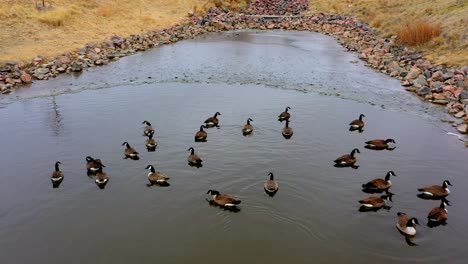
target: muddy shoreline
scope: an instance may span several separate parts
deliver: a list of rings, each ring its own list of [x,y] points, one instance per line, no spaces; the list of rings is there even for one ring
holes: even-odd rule
[[[296,9],[290,6],[278,12],[283,15],[261,15],[272,13],[271,7],[263,12],[262,5],[253,5],[244,13],[234,12],[226,9],[212,8],[203,16],[195,16],[189,12],[190,17],[170,27],[124,38],[115,36],[101,43],[91,43],[73,52],[65,53],[53,58],[37,57],[28,63],[12,62],[0,66],[0,92],[7,95],[15,88],[32,82],[36,80],[47,80],[63,73],[80,72],[88,68],[107,64],[120,58],[166,44],[193,38],[204,33],[246,29],[263,30],[292,30],[316,32],[332,36],[347,50],[358,53],[361,60],[366,61],[366,65],[380,72],[400,80],[405,89],[417,95],[424,100],[435,104],[444,105],[449,113],[460,120],[454,124],[460,133],[468,133],[468,66],[447,68],[442,65],[432,64],[423,58],[421,53],[398,44],[396,37],[385,39],[379,38],[370,26],[356,18],[329,14],[297,15],[307,7],[298,3]]]

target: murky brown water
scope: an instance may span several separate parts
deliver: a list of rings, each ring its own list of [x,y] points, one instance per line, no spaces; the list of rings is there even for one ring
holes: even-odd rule
[[[453,132],[452,128],[438,120],[447,116],[403,91],[398,82],[349,61],[355,59],[355,54],[346,53],[331,38],[317,34],[290,32],[242,32],[219,34],[164,47],[123,59],[108,66],[93,69],[79,76],[66,76],[47,82],[40,82],[0,99],[0,144],[2,148],[0,184],[0,263],[196,263],[221,260],[227,263],[351,263],[437,262],[464,263],[468,256],[465,249],[468,238],[466,196],[468,161],[466,148],[446,132]],[[394,170],[398,176],[392,179],[393,204],[391,210],[365,213],[358,212],[358,200],[369,195],[361,191],[360,185],[375,177],[383,177],[388,170]],[[427,212],[440,203],[416,198],[418,187],[441,183],[445,178],[452,182],[448,225],[430,229],[425,225]],[[395,228],[396,214],[399,210],[421,219],[414,247],[409,247]],[[88,155],[102,159],[111,180],[104,190],[100,190],[86,174],[84,158]],[[240,212],[235,213],[208,206],[206,192],[210,188],[241,198]],[[208,143],[193,143],[193,136],[202,122],[217,111],[221,112],[219,129],[208,129]],[[171,177],[168,188],[146,187],[147,164],[151,164]],[[362,154],[357,154],[359,169],[333,168],[333,159],[359,147]],[[395,139],[398,147],[393,151],[372,151],[363,148],[365,140],[388,137]],[[142,120],[152,121],[159,144],[156,152],[145,152]],[[275,118],[287,106],[291,106],[293,137],[286,141],[281,134],[282,125]],[[61,160],[65,178],[60,188],[53,190],[49,178],[56,160]],[[262,190],[269,171],[274,172],[281,189],[271,198]],[[197,169],[186,165],[187,150],[191,145],[204,160],[204,167]],[[367,115],[364,133],[349,132],[347,124],[361,113]],[[141,153],[139,161],[124,160],[122,142],[127,141]],[[255,129],[252,137],[242,137],[241,128],[250,116]]]

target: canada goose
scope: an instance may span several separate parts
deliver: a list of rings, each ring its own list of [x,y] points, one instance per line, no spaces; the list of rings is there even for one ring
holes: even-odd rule
[[[278,117],[278,121],[282,122],[283,121],[289,120],[290,116],[290,112],[289,114],[288,110],[292,109],[289,107],[290,106],[286,107],[285,111],[281,113]]]
[[[420,188],[417,190],[423,193],[419,194],[420,197],[427,196],[425,197],[441,198],[445,197],[449,195],[450,191],[448,188],[448,185],[452,186],[452,184],[447,180],[445,180],[442,185],[442,186],[435,185],[422,188]]]
[[[270,195],[272,195],[276,193],[278,191],[279,187],[278,182],[274,180],[274,176],[271,172],[267,175],[270,176],[269,180],[267,180],[264,184],[264,188],[266,192]]]
[[[146,121],[144,121],[141,123],[147,125],[144,128],[144,136],[147,136],[152,133],[154,134],[155,130],[152,127],[151,123],[149,123],[149,122],[145,120]]]
[[[409,218],[406,213],[399,212],[397,213],[398,219],[396,225],[397,229],[402,233],[405,235],[412,236],[416,235],[416,230],[415,225],[419,225],[417,218]]]
[[[388,143],[392,143],[396,144],[396,142],[392,139],[385,139],[387,140],[381,139],[374,139],[376,140],[372,140],[365,142],[366,146],[365,147],[369,149],[381,150],[386,149],[392,150],[396,147],[390,147]]]
[[[379,209],[385,206],[388,201],[392,201],[392,193],[388,193],[387,195],[383,195],[379,197],[376,197],[372,196],[364,198],[358,201],[363,207],[371,209]]]
[[[206,127],[202,125],[200,126],[200,130],[196,132],[195,137],[195,142],[205,142],[207,138],[207,132],[202,129]]]
[[[169,177],[164,174],[160,172],[156,172],[153,166],[151,165],[149,165],[145,168],[150,170],[150,172],[148,174],[148,179],[150,183],[150,185],[154,185],[155,184],[163,186],[167,186],[170,184],[166,181],[170,179]]]
[[[147,134],[148,138],[146,141],[145,146],[149,149],[155,149],[157,145],[157,143],[155,139],[153,139],[154,132]]]
[[[218,112],[216,112],[213,117],[208,117],[210,118],[206,119],[204,123],[205,123],[205,127],[208,128],[218,126],[219,121],[217,117],[218,115],[222,115]]]
[[[360,114],[359,119],[355,120],[354,120],[349,124],[350,126],[350,131],[352,131],[357,130],[362,131],[362,130],[364,126],[365,125],[363,120],[361,119],[366,116],[364,114]]]
[[[99,169],[100,165],[102,165],[102,167],[106,167],[101,163],[101,160],[99,159],[95,159],[89,156],[87,156],[86,159],[87,165],[87,169],[88,175],[92,175],[96,174],[96,173]]]
[[[250,119],[252,118],[248,118],[247,121],[247,122],[244,126],[242,130],[243,134],[246,135],[251,134],[253,131],[253,126],[249,123],[254,120]]]
[[[234,207],[242,202],[241,201],[241,200],[236,199],[228,195],[224,194],[220,194],[218,191],[214,190],[208,190],[207,194],[213,195],[213,199],[214,203],[220,206],[225,207]]]
[[[448,212],[446,208],[446,206],[450,206],[449,202],[447,200],[443,199],[442,198],[440,206],[438,207],[433,208],[429,213],[427,217],[430,224],[431,222],[435,223],[442,223],[446,221],[448,217]]]
[[[96,177],[95,182],[98,186],[99,188],[104,189],[104,188],[108,182],[109,178],[107,174],[108,173],[103,172],[102,167],[103,169],[103,165],[101,164],[99,164],[99,169],[97,173],[96,172]]]
[[[135,160],[139,159],[138,155],[139,153],[134,149],[130,146],[128,142],[124,142],[123,144],[122,142],[122,146],[126,146],[126,149],[124,151],[125,159],[130,158]]]
[[[287,120],[286,121],[285,126],[282,131],[282,135],[287,139],[291,138],[293,134],[293,129],[289,127],[289,122],[291,121]]]
[[[390,171],[386,174],[385,179],[378,178],[372,180],[367,183],[362,185],[363,188],[369,190],[383,191],[387,190],[392,186],[392,182],[390,180],[390,176],[396,176],[396,174],[392,171]]]
[[[59,161],[58,160],[55,164],[55,171],[52,173],[51,178],[52,183],[54,188],[57,188],[63,180],[64,179],[64,175],[62,171],[61,172],[58,165],[62,163]]]
[[[334,161],[336,166],[352,166],[355,164],[356,160],[356,159],[354,156],[355,153],[360,153],[359,149],[353,149],[350,154],[347,154],[339,157],[335,160]]]
[[[194,149],[195,148],[191,147],[186,151],[191,151],[191,153],[187,158],[187,162],[188,160],[189,165],[195,165],[193,166],[200,165],[201,165],[202,161],[202,160],[196,153],[195,155]]]

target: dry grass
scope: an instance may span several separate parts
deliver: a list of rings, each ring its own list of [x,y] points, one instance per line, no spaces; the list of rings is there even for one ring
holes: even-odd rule
[[[400,36],[410,45],[414,45],[418,49],[423,50],[427,58],[437,63],[441,63],[449,65],[468,65],[468,29],[466,26],[468,23],[468,0],[463,1],[457,0],[414,0],[410,1],[404,0],[310,0],[311,12],[317,12],[336,13],[358,17],[379,30],[381,36],[386,37],[397,35],[402,33],[402,21],[406,21],[411,20],[427,22],[430,26],[426,28],[416,29],[416,32],[425,32],[423,36],[433,36],[428,40],[421,38],[421,40],[410,40],[412,36]],[[440,26],[440,36],[437,37],[437,31]],[[408,23],[410,27],[417,22]],[[431,29],[434,26],[436,30]]]
[[[407,22],[400,25],[396,30],[397,35],[399,40],[403,43],[412,46],[417,46],[425,44],[437,37],[441,34],[442,30],[440,24],[436,23],[433,23],[419,19],[415,19],[417,20]]]
[[[141,33],[152,29],[166,27],[183,19],[190,9],[200,15],[205,9],[216,5],[233,9],[241,9],[247,6],[248,0],[52,0],[46,0],[46,6],[52,4],[52,8],[41,11],[35,8],[35,0],[0,0],[0,62],[15,60],[29,60],[37,55],[52,56],[80,47],[89,42],[97,42],[115,34],[124,36]],[[419,17],[430,23],[439,24],[443,33],[417,48],[424,50],[428,58],[436,62],[452,65],[468,65],[468,17],[468,1],[447,0],[311,0],[311,12],[330,12],[359,17],[381,31],[381,35],[385,37],[396,34],[401,21]]]

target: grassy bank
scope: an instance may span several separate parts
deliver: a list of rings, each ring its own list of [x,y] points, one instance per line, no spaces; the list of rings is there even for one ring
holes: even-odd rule
[[[224,5],[230,7],[245,6],[245,0],[175,0],[171,1],[165,0],[61,0],[45,1],[47,8],[37,8],[36,3],[41,7],[42,0],[5,0],[0,2],[0,30],[2,34],[0,41],[0,62],[23,60],[29,60],[37,55],[50,56],[59,54],[72,49],[78,48],[89,42],[99,42],[112,35],[124,36],[141,33],[151,29],[166,27],[184,18],[189,10],[200,11],[212,5]],[[412,1],[398,0],[311,0],[311,12],[339,13],[358,17],[380,30],[382,35],[387,36],[398,34],[402,37],[406,36],[408,43],[423,51],[431,61],[453,65],[468,65],[468,34],[466,13],[468,13],[468,0],[416,0]],[[414,38],[415,33],[418,37]]]
[[[415,0],[411,1],[401,0],[310,0],[311,12],[321,12],[348,15],[358,17],[380,31],[383,36],[397,35],[408,44],[417,49],[423,50],[427,58],[433,62],[459,66],[468,65],[468,15],[468,0]],[[427,37],[428,41],[424,41]]]

